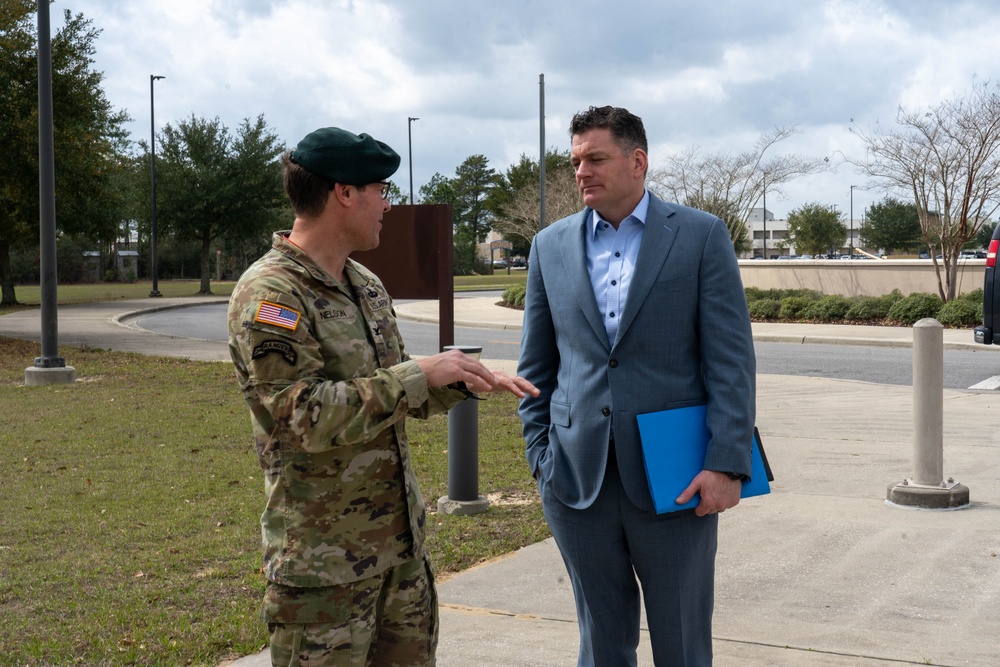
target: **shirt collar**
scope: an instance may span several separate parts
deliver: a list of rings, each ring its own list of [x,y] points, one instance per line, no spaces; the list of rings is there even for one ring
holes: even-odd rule
[[[647,215],[649,206],[650,196],[648,189],[644,189],[644,194],[640,201],[630,215],[626,217],[626,221],[630,217],[635,218],[640,224],[645,225]],[[596,235],[599,223],[605,222],[596,210],[593,210],[590,220],[590,224],[592,235]]]

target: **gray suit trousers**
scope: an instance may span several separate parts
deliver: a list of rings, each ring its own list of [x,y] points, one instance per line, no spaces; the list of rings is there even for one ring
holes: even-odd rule
[[[586,509],[573,509],[551,498],[543,504],[545,516],[564,560],[573,585],[581,637],[578,667],[636,667],[640,628],[640,585],[642,590],[655,665],[659,667],[706,667],[712,664],[712,617],[714,605],[714,570],[717,541],[718,515],[696,516],[692,510],[659,515],[638,509],[628,498],[612,454],[597,500]]]

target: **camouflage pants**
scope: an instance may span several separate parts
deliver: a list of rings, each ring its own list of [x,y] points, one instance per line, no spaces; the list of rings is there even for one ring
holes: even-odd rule
[[[434,667],[438,634],[438,602],[429,563],[421,557],[375,577],[339,587],[351,605],[350,617],[343,622],[327,624],[269,624],[271,661],[274,667]]]

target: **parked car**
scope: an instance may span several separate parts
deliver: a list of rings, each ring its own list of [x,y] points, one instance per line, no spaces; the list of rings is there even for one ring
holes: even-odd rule
[[[526,266],[526,262],[525,258],[521,257],[514,257],[511,262],[511,266],[515,268],[522,268]]]
[[[1000,344],[1000,283],[1000,273],[996,269],[997,253],[1000,246],[1000,225],[996,226],[986,254],[986,263],[984,283],[983,325],[975,328],[974,338],[977,343],[986,344]],[[995,340],[993,332],[998,332]]]
[[[959,255],[959,258],[964,259],[985,259],[987,255],[986,251],[978,250],[962,250]]]
[[[502,259],[498,259],[493,261],[493,268],[507,268],[508,264],[506,260]]]

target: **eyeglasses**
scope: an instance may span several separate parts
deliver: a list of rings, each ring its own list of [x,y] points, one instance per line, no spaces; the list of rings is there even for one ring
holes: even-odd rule
[[[380,192],[382,199],[387,200],[391,189],[391,185],[392,185],[390,181],[380,181],[373,184],[381,185]],[[329,187],[331,191],[335,188],[336,184],[335,182],[331,182]]]

